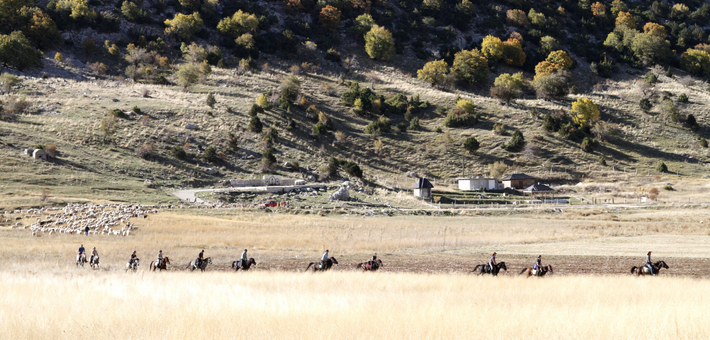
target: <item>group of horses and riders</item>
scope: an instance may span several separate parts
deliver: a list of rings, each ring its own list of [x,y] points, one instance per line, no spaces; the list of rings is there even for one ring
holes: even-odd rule
[[[663,261],[652,262],[650,250],[647,254],[644,266],[632,266],[631,274],[656,276],[662,268],[669,269],[668,265]],[[505,262],[497,262],[495,251],[487,263],[476,265],[471,272],[478,271],[478,275],[489,274],[497,276],[501,270],[508,271]],[[542,265],[542,256],[538,255],[533,266],[529,268],[523,268],[518,275],[542,277],[548,273],[553,274],[553,269],[551,265]],[[312,266],[313,272],[321,272],[329,270],[339,262],[334,258],[330,256],[329,250],[325,250],[319,262],[310,262],[306,268],[307,272]],[[248,250],[245,248],[239,259],[232,262],[232,268],[236,271],[242,270],[246,271],[257,264],[254,258],[248,257]],[[195,260],[191,261],[186,268],[192,270],[199,269],[204,272],[208,264],[212,264],[211,257],[204,258],[204,248]],[[376,252],[370,260],[357,264],[356,268],[365,271],[376,271],[383,266],[381,259],[377,258]],[[167,265],[171,263],[169,259],[160,249],[156,261],[152,261],[149,266],[149,270],[167,270]],[[134,249],[126,266],[126,270],[136,271],[140,261]],[[84,245],[80,244],[76,264],[82,266],[87,262]],[[99,256],[98,252],[94,246],[89,262],[92,268],[99,269]]]
[[[82,243],[78,249],[78,253],[76,263],[77,266],[82,266],[87,262],[86,258],[85,249]],[[88,261],[92,269],[99,269],[99,256],[98,252],[94,246],[93,250],[89,261]]]

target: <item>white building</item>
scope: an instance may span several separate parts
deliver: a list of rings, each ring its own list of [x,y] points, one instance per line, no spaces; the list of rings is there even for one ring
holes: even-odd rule
[[[500,186],[495,178],[487,177],[478,177],[462,178],[457,178],[459,190],[465,191],[488,190],[497,190]]]
[[[431,198],[432,196],[432,190],[433,186],[428,179],[424,178],[418,178],[413,187],[414,196],[417,197]]]

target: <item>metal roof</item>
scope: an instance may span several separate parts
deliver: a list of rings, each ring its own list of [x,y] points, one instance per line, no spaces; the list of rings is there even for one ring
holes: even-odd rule
[[[540,184],[534,184],[524,189],[523,192],[554,192],[554,189],[553,189],[546,185]]]
[[[515,180],[536,179],[526,174],[512,174],[502,179],[502,181]]]
[[[433,186],[428,179],[424,178],[419,178],[415,183],[412,188],[416,189],[429,188],[433,188]]]

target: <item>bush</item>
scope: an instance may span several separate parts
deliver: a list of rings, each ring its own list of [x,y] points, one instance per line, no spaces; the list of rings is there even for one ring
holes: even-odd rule
[[[340,161],[336,158],[331,156],[328,160],[328,163],[326,167],[326,173],[329,178],[334,178],[337,176],[338,170],[340,166]]]
[[[263,125],[261,121],[257,116],[253,116],[250,121],[249,124],[248,129],[252,132],[257,133],[261,133],[263,128]]]
[[[1,74],[0,77],[0,93],[7,93],[11,92],[12,88],[18,85],[22,82],[21,78],[18,77],[12,74],[6,72]]]
[[[592,72],[599,76],[603,78],[609,78],[619,71],[619,66],[611,60],[606,57],[605,55],[603,60],[598,63],[593,62],[589,65]]]
[[[262,155],[261,168],[262,172],[270,172],[274,170],[277,160],[271,148],[267,148],[263,153]]]
[[[595,139],[587,137],[585,137],[580,145],[582,150],[588,153],[594,152],[593,151],[597,143]]]
[[[239,10],[230,17],[227,17],[221,20],[217,25],[217,29],[221,34],[237,38],[247,33],[252,34],[256,34],[259,24],[259,20],[256,15],[247,13]]]
[[[642,111],[646,113],[647,113],[652,109],[652,105],[649,99],[644,98],[639,101],[639,106]]]
[[[187,157],[187,153],[185,151],[183,147],[179,146],[174,146],[170,151],[173,156],[174,157],[181,160],[185,159]]]
[[[668,172],[668,169],[665,163],[663,162],[659,162],[656,168],[657,173],[658,172],[664,173]]]
[[[36,66],[38,66],[42,57],[42,53],[34,48],[22,32],[16,31],[8,35],[0,35],[0,64],[22,70]]]
[[[290,75],[281,82],[280,89],[280,101],[283,109],[290,107],[296,100],[300,92],[300,80],[294,75]]]
[[[421,80],[429,83],[433,86],[442,83],[445,79],[448,72],[448,64],[443,59],[441,60],[431,61],[425,64],[422,69],[417,71],[417,78]]]
[[[470,114],[474,114],[475,112],[475,107],[472,101],[463,99],[458,99],[456,103],[456,107],[459,109],[463,110],[467,113]]]
[[[399,122],[396,127],[400,133],[404,133],[408,130],[407,129],[408,126],[406,122]]]
[[[573,119],[575,123],[582,127],[595,123],[599,120],[600,112],[597,106],[594,102],[589,99],[585,98],[580,98],[572,103],[571,113],[574,114]]]
[[[499,161],[489,164],[488,165],[488,169],[490,177],[499,178],[504,175],[508,167],[504,162],[500,161]]]
[[[704,138],[700,137],[698,140],[699,145],[704,148],[708,148],[708,141]]]
[[[153,145],[151,144],[146,143],[135,149],[135,154],[139,157],[145,159],[149,159],[153,157],[155,149]]]
[[[180,13],[175,14],[174,18],[165,20],[164,23],[166,27],[165,32],[166,35],[174,36],[181,39],[186,40],[190,39],[192,36],[203,28],[203,21],[198,12],[194,12],[193,14],[188,15]]]
[[[657,77],[654,73],[650,72],[649,72],[644,75],[643,80],[649,84],[654,84],[658,82],[658,78]]]
[[[375,24],[365,36],[365,49],[369,56],[373,59],[387,61],[393,56],[395,52],[394,41],[391,33],[386,29]]]
[[[685,93],[681,93],[678,97],[677,102],[682,103],[687,103],[689,102],[689,98],[688,97]]]
[[[414,117],[410,120],[409,129],[412,130],[418,131],[422,129],[421,128],[418,117]]]
[[[478,50],[478,49],[474,49],[470,51],[465,50],[455,53],[453,65],[451,70],[455,75],[457,80],[462,83],[469,85],[474,85],[482,83],[488,80],[489,71],[488,62],[484,55]]]
[[[267,95],[261,94],[257,97],[256,102],[256,103],[261,111],[258,112],[263,112],[263,110],[267,110],[270,109],[271,106],[266,96]]]
[[[346,173],[350,176],[358,178],[362,178],[363,177],[363,173],[359,165],[353,162],[347,162],[346,160],[342,166]]]
[[[342,58],[341,55],[341,53],[332,48],[331,48],[327,50],[325,57],[325,59],[336,63],[340,63]]]
[[[676,123],[680,121],[680,112],[676,105],[669,99],[665,99],[661,105],[661,111],[663,118],[667,121],[675,122]]]
[[[253,104],[248,112],[249,116],[254,117],[256,117],[258,113],[260,113],[264,111],[260,106],[255,103],[256,104]]]
[[[604,156],[600,157],[598,162],[599,164],[599,165],[603,166],[607,166],[607,163],[604,157],[602,157]]]
[[[211,92],[209,95],[208,93],[206,100],[206,104],[211,108],[213,108],[216,103],[216,100],[213,94]]]
[[[664,188],[664,190],[670,191],[674,191],[674,188],[670,185],[665,185]]]
[[[501,101],[508,103],[513,99],[517,97],[525,82],[525,80],[522,72],[519,72],[512,75],[507,73],[502,74],[495,79],[494,86],[490,90],[491,95]]]
[[[359,83],[351,83],[348,91],[344,92],[341,98],[342,102],[347,105],[353,106],[365,113],[379,113],[379,106],[376,104],[382,99],[377,94],[368,88],[364,87],[360,87]],[[354,104],[359,100],[358,106]]]
[[[686,120],[686,126],[690,128],[693,132],[698,132],[700,127],[698,124],[696,119],[693,114],[689,114]]]
[[[219,160],[216,150],[213,146],[208,146],[204,151],[202,157],[203,160],[207,162],[215,162]]]
[[[500,124],[496,123],[493,127],[493,133],[496,135],[502,136],[506,134],[505,126],[504,124]]]
[[[525,141],[522,132],[518,129],[516,129],[513,133],[511,138],[508,143],[504,146],[504,149],[510,152],[516,152],[521,150],[525,145]]]
[[[475,136],[471,136],[466,139],[463,144],[464,149],[470,153],[471,154],[475,154],[478,149],[479,149],[480,145]]]
[[[457,127],[470,127],[478,123],[478,118],[475,114],[471,114],[461,109],[456,108],[449,113],[447,115],[444,122],[444,126],[452,128]]]
[[[365,129],[364,132],[368,134],[380,134],[387,133],[391,131],[391,124],[389,119],[384,116],[380,116],[378,119],[368,124]]]

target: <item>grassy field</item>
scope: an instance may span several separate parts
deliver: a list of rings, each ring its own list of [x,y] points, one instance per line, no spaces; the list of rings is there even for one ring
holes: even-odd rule
[[[364,339],[619,339],[702,339],[707,333],[704,325],[708,315],[708,281],[683,278],[642,278],[596,276],[553,277],[537,280],[450,275],[402,274],[330,273],[316,275],[300,273],[211,273],[200,275],[181,273],[153,274],[89,273],[71,270],[37,274],[0,272],[0,282],[4,290],[0,302],[3,337],[71,339],[78,338],[164,339],[185,338],[200,339],[233,338],[305,339],[320,338]]]

